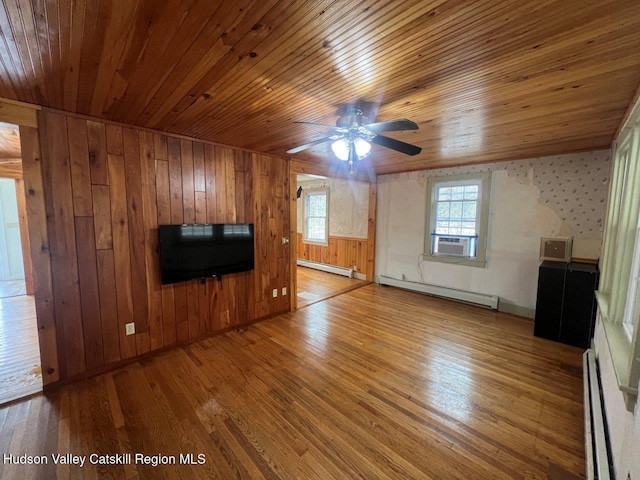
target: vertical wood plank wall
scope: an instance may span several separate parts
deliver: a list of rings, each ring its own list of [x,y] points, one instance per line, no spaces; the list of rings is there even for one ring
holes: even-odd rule
[[[290,286],[290,247],[281,238],[289,235],[289,175],[287,162],[283,159],[64,115],[42,110],[38,119],[41,162],[36,151],[32,130],[23,143],[26,152],[24,176],[30,219],[46,221],[46,228],[30,229],[32,250],[47,252],[34,261],[39,319],[42,310],[50,338],[41,341],[43,364],[57,372],[44,376],[45,384],[77,377],[159,349],[169,347],[289,310],[289,297],[272,298],[272,290]],[[223,276],[222,281],[211,279],[162,286],[160,280],[157,225],[193,223],[255,223],[255,271]],[[135,321],[136,335],[126,336],[124,325]]]
[[[304,243],[302,233],[297,233],[297,240],[298,258],[316,262],[348,268],[357,267],[355,271],[364,274],[366,273],[368,250],[368,239],[362,238],[338,237],[330,236],[328,242],[328,246]]]

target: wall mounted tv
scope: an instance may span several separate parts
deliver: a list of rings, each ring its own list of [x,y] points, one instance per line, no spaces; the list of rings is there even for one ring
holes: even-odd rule
[[[159,225],[159,231],[162,284],[168,284],[195,279],[201,279],[214,276],[219,277],[225,274],[248,271],[254,269],[254,224],[193,224],[191,225]]]

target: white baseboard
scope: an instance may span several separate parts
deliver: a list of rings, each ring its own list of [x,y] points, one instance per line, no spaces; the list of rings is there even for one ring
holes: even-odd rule
[[[327,272],[345,276],[351,278],[353,277],[353,269],[351,269],[310,261],[302,259],[297,259],[297,265],[315,269]]]
[[[498,296],[482,294],[455,289],[447,287],[433,285],[397,279],[380,275],[379,279],[381,285],[387,285],[445,298],[456,300],[464,302],[488,307],[494,309],[498,309],[499,300]]]

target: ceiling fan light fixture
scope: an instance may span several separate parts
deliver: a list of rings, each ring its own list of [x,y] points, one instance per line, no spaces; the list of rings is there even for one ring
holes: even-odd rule
[[[365,139],[357,137],[359,138],[351,139],[341,138],[333,142],[331,145],[332,150],[338,159],[344,161],[349,161],[349,154],[352,143],[355,150],[355,157],[359,160],[361,160],[369,154],[371,150],[371,144]]]
[[[354,141],[355,146],[356,154],[359,160],[365,158],[370,152],[371,148],[371,144],[363,138],[356,138]]]
[[[341,138],[331,143],[331,148],[334,153],[339,160],[346,161],[349,159],[349,142],[346,138]]]

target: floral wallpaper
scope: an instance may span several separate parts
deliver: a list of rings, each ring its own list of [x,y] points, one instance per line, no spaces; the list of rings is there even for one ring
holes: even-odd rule
[[[605,215],[610,173],[610,150],[598,150],[588,152],[484,164],[472,165],[389,175],[379,176],[378,183],[415,179],[419,182],[426,182],[427,177],[463,174],[491,171],[506,171],[510,177],[523,184],[536,186],[540,190],[539,202],[551,208],[565,222],[571,227],[570,236],[586,239],[601,239]]]

